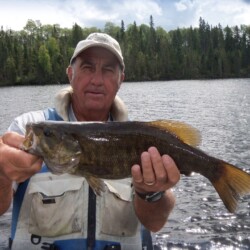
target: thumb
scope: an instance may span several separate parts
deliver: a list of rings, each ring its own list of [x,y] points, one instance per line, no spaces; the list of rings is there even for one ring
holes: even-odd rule
[[[16,148],[20,148],[20,147],[24,140],[24,136],[19,134],[15,132],[6,132],[2,137],[2,139],[3,143]]]

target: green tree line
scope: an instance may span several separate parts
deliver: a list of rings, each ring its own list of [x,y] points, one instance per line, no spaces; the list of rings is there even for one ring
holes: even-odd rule
[[[9,85],[42,84],[68,83],[65,71],[77,42],[87,37],[91,32],[106,32],[118,40],[122,49],[126,66],[125,72],[127,81],[165,80],[182,79],[195,79],[228,78],[250,77],[250,26],[244,25],[224,28],[220,25],[213,27],[200,17],[198,28],[178,28],[175,30],[167,31],[161,27],[155,27],[153,17],[150,16],[149,24],[142,24],[138,26],[135,22],[125,27],[123,20],[119,27],[108,21],[102,30],[95,27],[87,28],[82,28],[78,24],[74,24],[71,28],[61,28],[58,24],[52,25],[43,25],[38,21],[28,20],[26,26],[20,31],[14,31],[10,29],[5,31],[2,26],[0,33],[0,86]]]

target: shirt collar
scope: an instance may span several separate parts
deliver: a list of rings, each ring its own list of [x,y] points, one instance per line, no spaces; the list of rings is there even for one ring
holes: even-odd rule
[[[69,121],[75,122],[76,120],[77,122],[77,119],[74,113],[72,105],[73,104],[69,105],[68,116],[69,117]],[[107,122],[108,121],[113,121],[113,118],[110,112],[109,115]]]
[[[73,104],[69,105],[68,115],[69,119],[69,121],[77,121],[77,119],[74,113],[72,106],[72,105]]]

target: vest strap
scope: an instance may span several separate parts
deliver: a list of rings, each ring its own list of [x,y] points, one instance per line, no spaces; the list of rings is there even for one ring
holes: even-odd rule
[[[48,120],[59,121],[63,121],[63,118],[60,116],[58,114],[55,109],[56,108],[48,108],[43,111],[44,113],[45,119]]]
[[[87,245],[90,250],[94,249],[95,245],[96,221],[96,196],[92,188],[89,185],[89,194],[88,201],[89,199],[88,206],[88,220],[87,237]]]

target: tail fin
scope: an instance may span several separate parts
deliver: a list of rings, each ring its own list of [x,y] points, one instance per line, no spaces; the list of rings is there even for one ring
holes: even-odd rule
[[[212,183],[217,191],[228,211],[232,213],[236,211],[238,201],[241,196],[248,194],[250,194],[250,174],[249,174],[238,168],[225,162],[221,162],[222,172],[223,173],[218,179],[214,180],[212,180]]]

